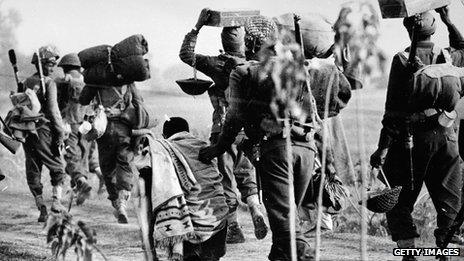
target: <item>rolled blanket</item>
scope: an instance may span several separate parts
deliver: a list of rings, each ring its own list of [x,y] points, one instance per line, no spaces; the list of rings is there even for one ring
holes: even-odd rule
[[[88,48],[78,53],[78,56],[80,61],[83,68],[89,68],[94,65],[100,63],[107,63],[108,61],[108,53],[109,53],[108,49],[112,50],[110,45],[100,45],[94,47]]]
[[[148,51],[148,44],[143,35],[137,34],[138,35],[133,35],[112,46],[108,45],[101,45],[89,48],[86,49],[78,53],[79,58],[81,62],[82,67],[86,69],[100,63],[108,63],[109,58],[114,61],[131,56],[141,56],[145,55]],[[110,57],[108,57],[109,53]]]
[[[110,85],[119,86],[136,81],[144,81],[150,78],[150,74],[149,61],[142,56],[138,55],[134,56],[131,56],[116,60],[111,65],[106,63],[98,63],[89,68],[85,69],[83,73],[85,84],[104,85]]]
[[[146,40],[143,35],[139,34],[135,35],[133,35],[129,37],[114,45],[112,49],[112,59],[116,60],[118,59],[136,55],[145,55],[148,51],[148,44]]]

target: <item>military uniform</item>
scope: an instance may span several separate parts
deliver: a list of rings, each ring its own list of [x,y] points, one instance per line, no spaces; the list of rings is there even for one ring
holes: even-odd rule
[[[64,157],[66,161],[66,171],[71,177],[74,184],[78,179],[83,178],[87,179],[87,172],[85,164],[85,160],[89,151],[89,144],[79,132],[79,126],[83,123],[86,107],[79,105],[79,96],[81,91],[85,84],[83,80],[83,76],[76,70],[72,70],[66,74],[64,78],[57,79],[58,93],[60,108],[64,122],[69,124],[71,131],[65,142],[66,148],[66,153]]]
[[[82,105],[87,105],[94,99],[105,108],[108,120],[106,131],[101,137],[97,139],[100,166],[105,182],[108,194],[108,199],[111,200],[116,210],[123,213],[115,213],[116,216],[122,214],[125,218],[118,218],[121,223],[127,223],[127,215],[125,211],[126,204],[133,186],[132,181],[134,176],[132,163],[134,156],[131,146],[131,141],[132,127],[131,123],[122,117],[124,112],[135,97],[139,97],[134,85],[130,85],[116,86],[85,86],[82,91],[79,100]]]
[[[282,137],[282,133],[267,137],[266,132],[261,126],[262,120],[272,114],[269,107],[270,101],[268,93],[259,87],[261,83],[257,78],[259,66],[256,62],[238,67],[232,71],[229,86],[231,94],[229,109],[217,146],[221,151],[233,143],[240,130],[244,128],[246,134],[254,144],[260,144],[260,155],[259,160],[255,165],[262,181],[264,202],[267,212],[273,236],[273,243],[269,257],[270,260],[290,260],[290,230],[288,214],[290,208],[288,194],[289,183],[286,144],[286,139]],[[293,167],[293,173],[295,193],[295,201],[298,208],[301,204],[312,174],[314,160],[315,146],[314,141],[300,141],[292,139]],[[296,232],[297,236],[298,260],[310,260],[309,246],[297,223]]]
[[[210,143],[216,143],[218,135],[221,131],[229,103],[228,100],[228,88],[230,71],[238,64],[245,62],[243,53],[239,52],[228,52],[229,54],[222,54],[218,56],[208,56],[194,53],[198,32],[199,31],[194,29],[185,36],[179,55],[182,61],[192,66],[195,60],[195,65],[196,69],[208,76],[214,81],[214,85],[207,91],[214,109],[212,117],[212,123]],[[234,184],[235,180],[243,202],[247,202],[247,198],[251,196],[257,198],[258,191],[256,181],[255,170],[252,164],[236,146],[237,142],[229,145],[229,149],[223,154],[217,157],[218,161],[218,168],[223,177],[222,182],[231,217],[229,220],[230,225],[235,226],[237,220],[236,211],[239,203]],[[228,34],[233,39],[235,34],[240,34],[240,28],[224,28],[222,35],[224,39]],[[264,237],[262,234],[257,236],[259,238]],[[223,45],[226,44],[223,38]],[[240,229],[236,226],[234,229]],[[243,42],[243,39],[238,40]],[[229,242],[233,241],[228,239]]]
[[[32,134],[28,135],[23,146],[25,152],[26,170],[27,181],[30,189],[35,198],[37,207],[42,212],[39,221],[44,221],[47,214],[42,196],[43,190],[43,186],[41,182],[41,176],[42,168],[45,164],[49,171],[53,188],[53,195],[59,204],[61,196],[62,187],[65,177],[64,163],[58,151],[60,146],[64,139],[64,128],[57,101],[57,91],[55,82],[49,77],[45,77],[45,88],[40,88],[40,76],[36,74],[26,79],[23,87],[36,90],[41,106],[41,111],[44,116],[36,124],[37,135]]]
[[[424,182],[428,190],[437,212],[437,227],[435,234],[437,246],[441,247],[445,236],[453,222],[460,208],[462,179],[459,167],[459,158],[456,133],[453,127],[446,128],[438,124],[436,111],[428,110],[422,112],[414,111],[409,107],[411,96],[407,87],[413,73],[407,65],[406,57],[399,53],[393,57],[388,86],[384,117],[382,121],[383,126],[379,143],[379,149],[388,149],[383,168],[391,186],[403,186],[397,204],[387,215],[388,226],[391,232],[392,238],[401,247],[414,246],[413,239],[419,236],[411,215],[416,200]],[[427,40],[417,42],[417,56],[423,64],[444,63],[446,58],[443,53],[435,48],[433,43]],[[410,133],[413,138],[413,145],[411,157],[405,143],[406,138]],[[424,27],[422,32],[427,35],[433,34],[435,27]],[[411,162],[413,167],[414,189],[411,191]],[[423,115],[422,120],[416,120],[406,115]],[[405,242],[413,242],[408,246],[402,244]]]

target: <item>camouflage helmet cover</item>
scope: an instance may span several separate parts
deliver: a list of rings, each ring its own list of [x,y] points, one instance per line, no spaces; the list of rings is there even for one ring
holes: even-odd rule
[[[75,53],[70,53],[63,56],[58,64],[58,67],[71,66],[81,67],[81,63],[77,54]]]
[[[39,48],[39,53],[42,63],[48,63],[46,62],[57,63],[55,62],[60,58],[58,50],[55,46],[51,45],[47,45]],[[34,54],[31,61],[32,64],[37,64],[38,60],[37,53],[34,53]]]

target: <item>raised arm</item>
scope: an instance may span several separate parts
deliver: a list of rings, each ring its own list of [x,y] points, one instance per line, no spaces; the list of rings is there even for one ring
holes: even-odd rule
[[[444,24],[446,25],[449,33],[449,41],[450,47],[455,48],[453,49],[463,50],[464,48],[464,38],[460,32],[457,28],[451,21],[449,14],[449,6],[445,6],[447,7],[443,7],[436,10]]]

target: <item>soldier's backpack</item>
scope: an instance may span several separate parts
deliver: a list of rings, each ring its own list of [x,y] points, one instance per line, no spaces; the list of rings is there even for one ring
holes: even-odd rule
[[[424,66],[414,73],[410,81],[410,92],[409,107],[412,112],[417,112],[432,108],[439,110],[449,111],[453,111],[463,92],[462,88],[464,85],[464,68],[460,68],[452,65],[448,52],[436,46],[432,49],[433,55],[432,64]],[[405,52],[400,53],[405,68],[407,68],[406,61],[407,53]],[[446,63],[436,63],[440,55],[444,56]]]

